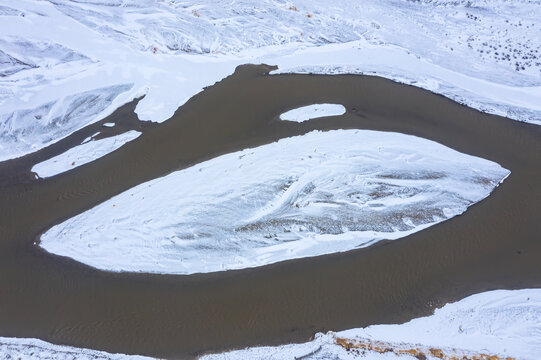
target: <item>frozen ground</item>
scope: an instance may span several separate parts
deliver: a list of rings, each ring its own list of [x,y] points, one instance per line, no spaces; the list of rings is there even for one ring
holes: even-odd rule
[[[315,360],[353,360],[357,359],[376,360],[416,360],[424,358],[428,360],[474,359],[479,360],[502,360],[509,357],[519,360],[538,360],[538,355],[541,351],[541,289],[525,289],[516,291],[500,290],[486,292],[474,295],[436,310],[434,315],[416,319],[404,324],[390,325],[377,325],[334,333],[316,334],[314,340],[300,344],[291,344],[273,347],[258,347],[218,354],[203,356],[200,360],[292,360],[296,359]],[[116,355],[90,350],[55,345],[34,339],[0,338],[0,353],[4,359],[59,360],[86,359],[137,360],[150,359],[138,356]],[[482,354],[495,356],[490,358]]]
[[[35,172],[41,178],[49,177],[69,170],[90,162],[107,154],[119,148],[126,143],[133,140],[142,133],[132,130],[122,134],[98,140],[94,140],[93,138],[85,139],[81,145],[74,147],[59,155],[37,164],[32,167],[31,171]]]
[[[53,227],[42,236],[40,245],[49,252],[70,257],[97,268],[115,271],[135,271],[186,274],[252,267],[289,259],[318,255],[364,247],[380,239],[396,239],[464,212],[469,205],[484,198],[510,173],[493,162],[459,153],[429,140],[403,134],[356,130],[338,130],[327,132],[312,132],[306,135],[283,139],[274,143],[221,156],[135,187],[79,215]]]
[[[313,360],[334,359],[339,360],[362,359],[415,360],[425,358],[429,360],[444,359],[482,359],[501,360],[511,357],[515,359],[537,360],[541,351],[541,289],[525,289],[513,291],[501,290],[485,292],[468,297],[458,302],[449,304],[435,311],[434,315],[416,319],[404,324],[396,325],[377,325],[334,333],[317,334],[313,341],[302,344],[293,344],[274,347],[260,347],[220,354],[205,356],[201,360],[233,360],[237,359],[272,360],[309,359]],[[482,354],[495,356],[482,357]]]
[[[328,116],[335,116],[344,114],[346,110],[344,106],[339,104],[314,104],[290,110],[280,115],[280,119],[289,121],[302,122],[306,121],[310,119]]]
[[[170,117],[175,109],[200,90],[232,73],[237,65],[250,62],[277,64],[280,72],[356,73],[375,74],[429,89],[483,110],[534,123],[541,123],[541,4],[539,0],[495,1],[478,0],[430,1],[374,0],[359,2],[340,0],[331,2],[318,0],[206,1],[137,0],[61,1],[0,0],[0,161],[39,149],[85,125],[102,118],[124,103],[143,94],[148,94],[135,110],[142,120],[163,121]]]

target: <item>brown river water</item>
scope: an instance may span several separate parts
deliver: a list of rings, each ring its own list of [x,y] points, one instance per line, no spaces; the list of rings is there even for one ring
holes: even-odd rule
[[[541,287],[541,127],[481,113],[429,92],[376,77],[349,75],[268,75],[269,66],[240,66],[235,74],[204,90],[178,109],[171,119],[158,125],[138,121],[133,111],[137,100],[119,109],[111,116],[72,135],[54,145],[24,157],[0,163],[0,336],[39,338],[50,342],[117,352],[172,358],[192,358],[200,354],[248,346],[307,341],[317,331],[339,330],[379,323],[395,323],[431,313],[435,307],[484,290]],[[46,229],[136,185],[221,154],[269,143],[281,138],[303,134],[314,129],[336,129],[353,128],[400,132],[434,140],[453,149],[497,162],[513,173],[486,199],[468,209],[465,214],[401,239],[343,253],[288,261],[253,269],[181,276],[102,272],[66,258],[48,254],[35,244]],[[100,159],[49,179],[34,179],[29,170],[33,164],[53,156],[81,142],[99,128],[107,136],[133,128],[143,132],[142,136]],[[340,117],[314,119],[303,124],[278,121],[279,114],[293,108],[319,102],[342,103],[348,111]],[[103,122],[114,122],[118,125],[109,130],[100,127]]]

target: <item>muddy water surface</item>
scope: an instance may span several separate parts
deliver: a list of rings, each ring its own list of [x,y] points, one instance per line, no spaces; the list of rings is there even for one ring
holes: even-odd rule
[[[0,336],[35,337],[51,342],[118,352],[187,359],[202,353],[255,345],[306,341],[317,331],[338,330],[378,323],[399,322],[430,313],[434,307],[487,289],[541,287],[541,127],[481,113],[429,92],[376,77],[354,76],[285,75],[269,76],[267,66],[243,66],[233,75],[195,96],[164,123],[153,127],[139,124],[133,112],[136,101],[120,109],[102,122],[120,122],[127,128],[144,127],[142,136],[103,158],[52,178],[35,180],[28,171],[33,165],[82,141],[70,136],[62,143],[20,159],[0,163]],[[349,252],[284,262],[253,269],[187,276],[111,273],[99,271],[73,261],[46,253],[34,244],[46,229],[140,183],[221,154],[263,144],[317,129],[353,128],[400,132],[434,140],[457,150],[497,162],[513,173],[491,196],[458,217],[399,240]],[[323,102],[343,104],[348,111],[343,116],[296,123],[278,121],[279,114],[296,107]],[[78,136],[83,138],[96,129],[87,128]]]

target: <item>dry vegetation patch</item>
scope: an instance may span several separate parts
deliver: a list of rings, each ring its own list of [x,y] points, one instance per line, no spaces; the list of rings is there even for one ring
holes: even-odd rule
[[[387,353],[392,353],[398,356],[407,355],[415,357],[420,360],[440,359],[443,360],[515,360],[515,358],[509,357],[504,357],[482,353],[477,353],[450,348],[437,348],[411,344],[399,343],[394,343],[364,339],[352,339],[336,337],[334,342],[348,351],[363,355],[370,352],[374,352],[382,354]]]

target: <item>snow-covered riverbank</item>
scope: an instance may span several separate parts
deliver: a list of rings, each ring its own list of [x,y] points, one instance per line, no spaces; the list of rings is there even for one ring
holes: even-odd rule
[[[245,63],[266,63],[278,65],[278,72],[357,73],[379,75],[431,90],[483,110],[534,123],[541,122],[541,23],[541,7],[538,1],[520,1],[518,6],[506,1],[370,1],[357,4],[344,0],[331,3],[320,1],[237,1],[232,7],[225,1],[174,2],[170,1],[100,1],[96,2],[18,1],[0,0],[0,160],[16,157],[41,148],[102,117],[137,96],[147,95],[135,109],[141,120],[164,121],[191,96],[233,72],[236,66]]]
[[[273,347],[257,347],[219,354],[203,356],[201,360],[234,360],[238,359],[267,360],[290,360],[297,359],[318,360],[329,359],[352,360],[359,359],[380,360],[417,360],[422,357],[429,360],[461,358],[465,355],[467,359],[488,359],[486,355],[493,355],[492,359],[537,360],[541,349],[541,289],[525,289],[516,291],[500,290],[486,292],[474,295],[436,310],[433,315],[416,319],[403,324],[389,325],[375,325],[367,327],[323,334],[316,334],[314,340],[300,344],[290,344]],[[38,360],[48,359],[55,360],[81,359],[142,360],[151,358],[106,353],[91,350],[55,345],[34,339],[0,338],[0,353],[4,358]]]
[[[445,359],[511,359],[537,360],[541,350],[541,289],[525,289],[515,291],[499,290],[476,294],[455,303],[448,304],[435,311],[434,315],[420,318],[398,325],[377,325],[334,333],[318,334],[313,341],[302,344],[293,344],[274,347],[259,347],[202,357],[203,360],[267,359],[278,360],[303,359],[319,360],[328,359],[353,360],[353,359],[388,360]]]
[[[0,337],[0,359],[49,360],[152,360],[152,358],[134,355],[114,354],[101,351],[65,346],[55,345],[38,339],[26,338],[18,338]]]

